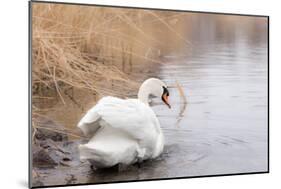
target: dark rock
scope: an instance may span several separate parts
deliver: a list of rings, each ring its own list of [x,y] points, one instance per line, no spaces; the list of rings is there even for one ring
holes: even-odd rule
[[[62,153],[67,153],[63,148],[62,146],[61,148],[62,143],[60,142],[56,142],[50,139],[45,139],[47,140],[43,140],[38,142],[39,146],[43,148],[47,148],[51,150],[52,148],[52,150],[56,150]]]
[[[32,148],[33,152],[33,165],[34,167],[47,168],[53,168],[58,165],[58,162],[53,158],[48,150],[43,148],[39,146],[35,146],[35,144]]]
[[[67,146],[66,147],[65,142],[56,142],[50,139],[45,139],[47,140],[41,140],[34,144],[32,148],[33,154],[33,165],[34,167],[43,168],[53,168],[57,166],[58,165],[69,166],[76,163],[72,160],[74,159],[73,154],[75,153],[70,153],[69,151],[73,152],[76,148],[75,143],[71,143],[72,145]]]
[[[51,148],[52,147],[52,143],[49,142],[50,139],[45,140],[41,141],[38,142],[40,147],[45,148]]]
[[[40,127],[36,129],[35,138],[38,140],[42,140],[51,139],[54,141],[64,141],[68,140],[68,135],[60,132],[65,132],[66,134],[66,131],[63,126],[60,125],[53,121],[46,118],[43,118],[41,117],[36,119],[36,125]]]

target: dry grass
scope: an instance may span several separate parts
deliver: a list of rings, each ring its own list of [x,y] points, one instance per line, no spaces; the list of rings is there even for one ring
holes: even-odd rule
[[[176,18],[176,16],[168,13],[163,14],[150,11],[140,11],[124,9],[120,9],[80,6],[61,5],[57,4],[34,3],[32,9],[33,13],[32,18],[32,72],[33,104],[34,120],[36,123],[36,117],[48,110],[40,108],[37,103],[43,100],[52,102],[55,98],[66,104],[65,98],[68,96],[66,92],[69,88],[87,90],[98,96],[111,95],[122,97],[126,96],[130,91],[136,93],[139,83],[132,81],[126,72],[125,64],[132,65],[134,61],[138,60],[148,63],[162,63],[156,58],[159,51],[156,46],[150,43],[161,45],[162,41],[154,37],[146,32],[143,26],[145,20],[151,24],[155,22],[160,23],[180,39],[183,38],[165,20],[165,18]],[[75,99],[70,99],[75,103]]]
[[[92,91],[97,94],[102,95],[114,94],[118,96],[124,95],[127,90],[114,90],[117,88],[127,86],[128,90],[136,89],[138,83],[132,82],[123,71],[117,68],[118,61],[123,62],[131,56],[137,56],[141,57],[143,56],[129,50],[130,45],[128,41],[132,41],[132,36],[124,36],[120,37],[118,34],[118,28],[127,24],[128,20],[126,13],[118,13],[123,11],[106,11],[100,8],[76,6],[72,6],[45,4],[33,4],[33,44],[32,48],[33,56],[33,88],[34,95],[41,97],[47,97],[44,89],[51,90],[55,90],[58,97],[65,103],[62,92],[67,85],[76,88],[83,88]],[[139,41],[135,40],[138,45],[145,45]],[[115,85],[112,88],[106,87],[110,84]],[[126,21],[121,20],[124,17]]]
[[[157,43],[161,42],[145,32],[142,26],[142,18],[151,13],[142,11],[134,11],[123,9],[118,9],[78,6],[71,6],[52,4],[43,4],[37,3],[33,5],[33,39],[32,37],[33,44],[32,48],[33,56],[33,86],[35,95],[44,96],[44,88],[51,90],[55,90],[61,101],[65,103],[62,95],[64,86],[69,86],[91,90],[100,95],[113,94],[118,96],[123,95],[124,90],[116,91],[116,87],[121,87],[128,86],[128,90],[137,88],[137,84],[129,79],[127,75],[116,65],[123,64],[128,61],[132,64],[133,59],[143,59],[144,62],[148,62],[161,63],[152,55],[159,50],[146,43],[143,39]],[[150,23],[161,18],[153,13],[155,19],[150,19]],[[113,82],[115,87],[110,88],[104,87]],[[144,49],[143,53],[138,49]],[[147,53],[147,49],[153,52]],[[143,36],[140,40],[138,36]],[[165,23],[162,19],[161,22]]]

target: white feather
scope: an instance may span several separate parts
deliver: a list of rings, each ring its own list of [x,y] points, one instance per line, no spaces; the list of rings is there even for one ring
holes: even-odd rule
[[[126,100],[114,97],[104,97],[92,108],[91,108],[81,120],[78,125],[85,135],[92,137],[88,143],[79,146],[80,156],[81,159],[88,159],[97,167],[109,167],[119,163],[126,164],[130,164],[159,156],[163,150],[164,143],[164,139],[158,119],[152,109],[145,103],[138,99],[126,99]],[[144,88],[149,88],[149,85]],[[155,87],[155,82],[153,86]]]

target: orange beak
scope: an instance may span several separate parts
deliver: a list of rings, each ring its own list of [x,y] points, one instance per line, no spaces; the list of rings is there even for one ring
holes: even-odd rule
[[[171,107],[168,101],[168,97],[165,93],[162,98],[164,103],[170,108],[171,108]]]

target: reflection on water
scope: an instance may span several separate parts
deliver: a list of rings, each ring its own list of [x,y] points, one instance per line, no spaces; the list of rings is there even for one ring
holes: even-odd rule
[[[208,16],[196,21],[192,26],[193,30],[190,40],[192,44],[192,51],[187,52],[184,57],[178,58],[177,53],[171,53],[163,60],[168,63],[161,67],[160,77],[170,84],[177,80],[182,84],[188,99],[188,107],[178,129],[174,127],[176,112],[180,111],[181,102],[175,88],[171,88],[173,112],[159,107],[153,107],[159,116],[165,133],[167,146],[177,146],[179,153],[184,153],[183,157],[177,154],[174,161],[165,162],[176,171],[168,176],[188,176],[263,171],[267,171],[267,70],[267,26],[264,19],[260,22],[254,19],[234,19],[222,25],[219,18]],[[181,165],[185,162],[186,166]]]
[[[144,64],[131,65],[130,69],[126,69],[126,65],[122,65],[131,76],[140,81],[152,76],[162,78],[170,87],[172,109],[167,109],[158,101],[154,102],[153,108],[159,119],[165,135],[165,150],[161,157],[155,160],[145,162],[140,168],[132,167],[122,172],[111,171],[91,172],[86,167],[77,172],[88,177],[78,176],[77,183],[90,182],[98,182],[176,177],[206,175],[267,171],[267,106],[267,20],[263,18],[201,14],[201,16],[187,12],[181,21],[187,23],[181,34],[189,41],[190,46],[170,44],[169,38],[163,41],[166,45],[159,46],[159,56],[163,64],[153,64],[148,67]],[[180,83],[187,98],[187,108],[182,112],[184,104],[175,86],[176,80]],[[79,175],[75,170],[67,170]],[[171,46],[178,46],[172,49]],[[74,118],[79,119],[79,115]]]

